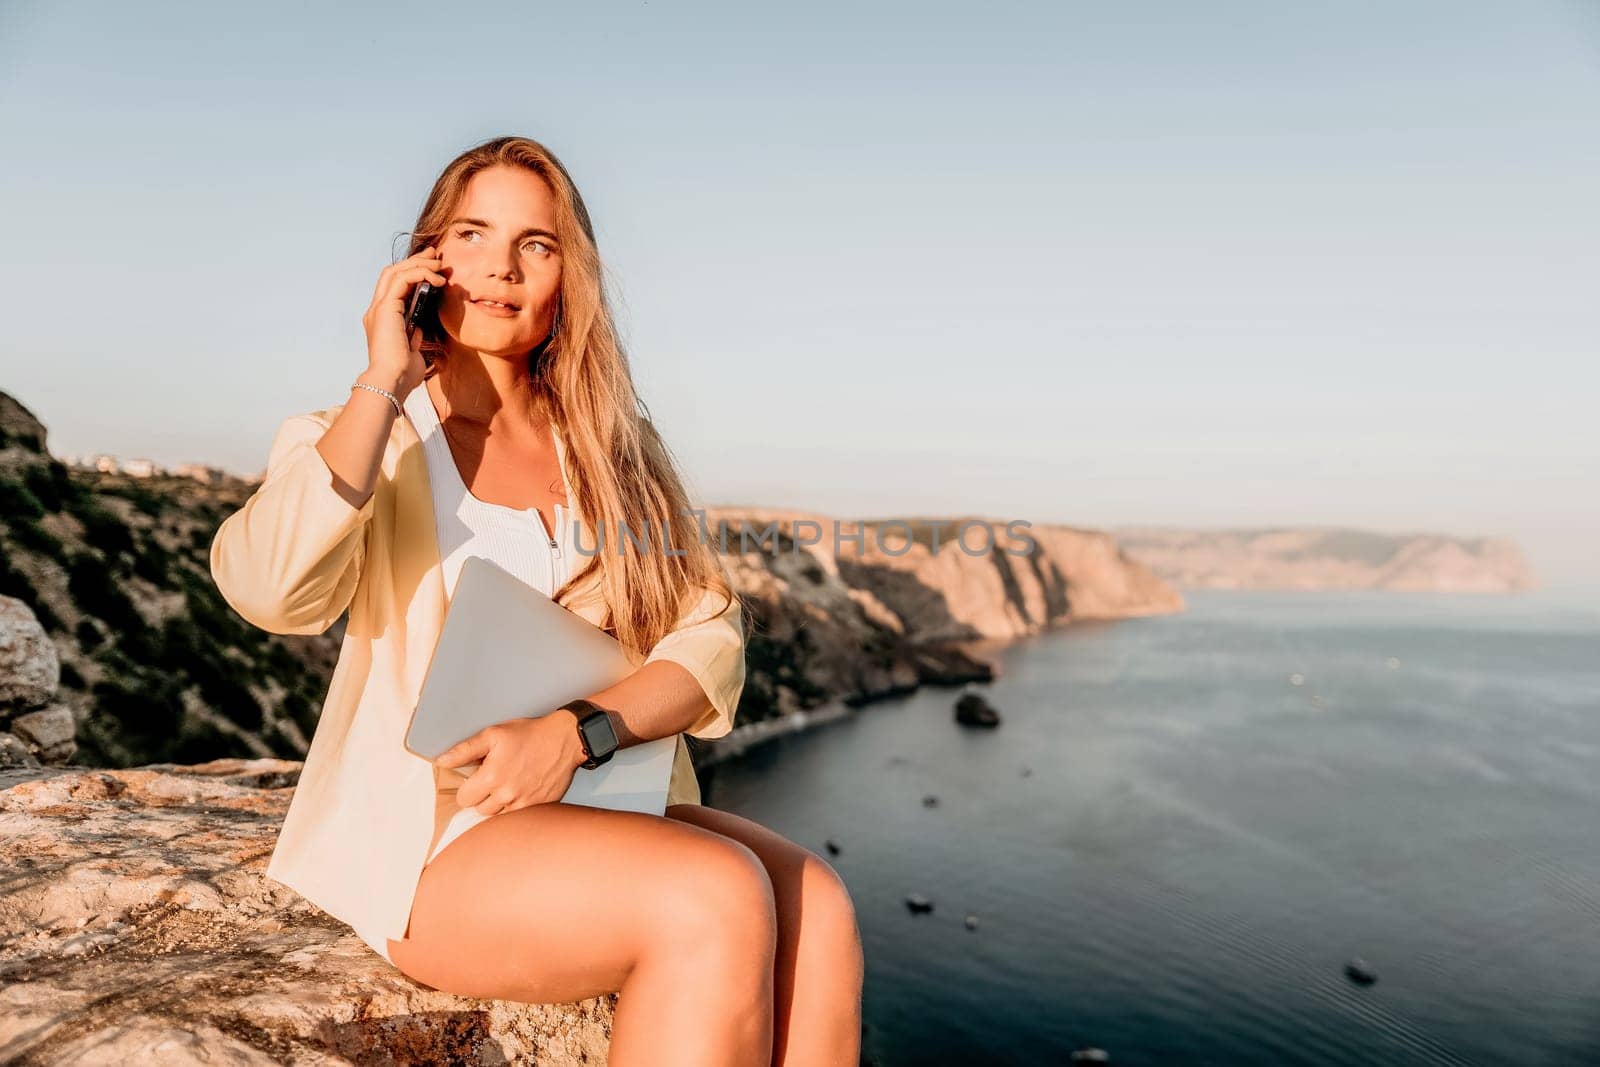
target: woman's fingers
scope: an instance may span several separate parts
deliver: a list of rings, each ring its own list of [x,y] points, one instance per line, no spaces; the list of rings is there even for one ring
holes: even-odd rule
[[[410,296],[418,284],[426,281],[443,291],[449,281],[440,271],[442,259],[436,247],[430,246],[402,260],[384,267],[380,272],[372,301],[362,318],[367,340],[369,365],[383,369],[388,375],[398,373],[402,392],[408,392],[426,376],[426,363],[422,356],[423,330],[411,328],[407,320]]]
[[[447,749],[434,760],[438,765],[448,768],[453,768],[470,761],[481,760],[486,757],[492,745],[491,728],[481,731]]]
[[[374,294],[374,305],[388,298],[394,286],[394,280],[397,275],[421,268],[425,270],[431,270],[438,267],[443,261],[436,247],[430,246],[412,255],[383,267],[380,272]],[[419,275],[412,274],[413,279]]]
[[[496,794],[491,794],[473,806],[479,813],[487,817],[502,813],[509,807],[509,801],[503,800]]]
[[[432,267],[440,261],[434,260],[429,263],[410,264],[380,280],[374,299],[375,305],[397,302],[403,304],[412,287],[423,279],[441,287],[447,284],[447,279]]]

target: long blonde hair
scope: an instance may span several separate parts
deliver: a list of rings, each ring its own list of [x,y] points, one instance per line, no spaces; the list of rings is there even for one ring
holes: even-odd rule
[[[553,336],[529,354],[535,410],[552,420],[565,441],[574,504],[603,547],[553,595],[558,596],[600,565],[602,596],[609,609],[609,627],[623,646],[643,657],[709,590],[724,596],[726,609],[734,595],[722,572],[717,554],[694,515],[671,453],[654,428],[646,406],[636,392],[605,291],[602,266],[589,213],[567,170],[550,150],[529,138],[510,136],[491,139],[460,154],[444,168],[425,201],[411,235],[408,256],[441,239],[472,177],[483,169],[504,165],[524,168],[540,177],[555,195],[556,231],[562,257],[558,323]],[[436,369],[443,352],[431,343],[425,346]],[[650,542],[643,548],[621,532],[625,528]],[[660,544],[663,528],[670,531],[669,546]]]

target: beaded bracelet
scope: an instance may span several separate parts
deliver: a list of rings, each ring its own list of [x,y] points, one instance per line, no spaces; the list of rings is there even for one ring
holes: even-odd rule
[[[401,416],[402,410],[399,402],[394,394],[381,388],[364,383],[357,382],[352,384],[352,388],[360,388],[369,390],[377,393],[387,398],[394,408],[397,418]]]

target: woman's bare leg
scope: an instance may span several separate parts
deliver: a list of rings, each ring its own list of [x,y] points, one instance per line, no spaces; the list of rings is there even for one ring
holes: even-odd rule
[[[776,916],[772,887],[763,864],[751,849],[716,832],[647,814],[549,802],[504,813],[473,827],[449,844],[421,873],[405,941],[388,940],[390,956],[401,972],[434,988],[463,995],[538,1003],[566,1003],[620,990],[609,1055],[613,1067],[640,1065],[766,1065],[771,1063]]]
[[[680,804],[667,807],[666,816],[708,829],[748,846],[762,861],[773,884],[779,931],[775,964],[774,1067],[856,1067],[860,1060],[861,1000],[864,977],[864,957],[853,905],[842,879],[826,860],[754,821],[701,805]]]

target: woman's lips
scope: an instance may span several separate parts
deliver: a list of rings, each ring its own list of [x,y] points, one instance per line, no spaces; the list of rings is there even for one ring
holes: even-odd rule
[[[471,301],[472,306],[491,316],[502,317],[515,317],[518,309],[475,301]]]

